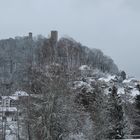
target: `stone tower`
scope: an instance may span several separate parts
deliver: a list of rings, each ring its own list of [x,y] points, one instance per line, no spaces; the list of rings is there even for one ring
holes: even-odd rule
[[[57,43],[58,39],[58,31],[51,31],[51,40],[55,45]]]
[[[32,39],[32,32],[29,32],[29,39]]]

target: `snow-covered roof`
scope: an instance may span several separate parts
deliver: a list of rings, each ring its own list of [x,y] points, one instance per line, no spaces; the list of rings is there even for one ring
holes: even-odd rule
[[[82,87],[86,87],[87,88],[87,92],[92,92],[93,90],[93,89],[90,84],[87,83],[82,81],[75,81],[74,84],[74,89],[81,88]]]
[[[132,91],[131,89],[131,94],[133,97],[137,97],[135,96],[140,95],[140,93],[135,87]]]
[[[13,93],[13,96],[20,96],[18,97],[23,96],[29,96],[27,92],[23,91],[16,91],[14,95]]]
[[[81,88],[83,86],[89,86],[89,84],[85,82],[81,81],[75,81],[74,83],[76,88]]]
[[[18,100],[18,96],[2,96],[1,97],[3,100],[7,99]]]
[[[130,78],[126,79],[122,82],[125,83],[129,83],[133,81],[133,82],[137,82],[138,81],[134,78]]]
[[[76,134],[70,133],[69,135],[70,139],[79,140],[87,140],[84,135],[83,133]]]
[[[90,67],[86,65],[83,65],[79,67],[79,70],[83,71],[84,70],[90,70]]]
[[[9,111],[7,112],[16,112],[17,110],[17,108],[15,107],[0,107],[0,112],[4,111],[3,112]]]
[[[125,94],[125,92],[124,88],[118,88],[118,94]]]
[[[125,100],[126,98],[128,102],[129,100],[129,102],[134,103],[135,101],[136,96],[139,95],[140,95],[140,91],[139,93],[138,89],[134,88],[129,90],[129,92],[125,92],[125,88],[121,87],[119,88],[118,89],[118,94],[122,96],[125,96]]]
[[[108,82],[115,79],[117,77],[115,75],[111,76],[113,75],[108,75],[106,78],[104,77],[98,79],[99,81],[103,81]]]
[[[140,93],[136,88],[132,88],[134,89],[130,90],[130,96],[135,97],[138,95],[140,95]],[[125,94],[125,92],[124,88],[118,88],[118,94]]]

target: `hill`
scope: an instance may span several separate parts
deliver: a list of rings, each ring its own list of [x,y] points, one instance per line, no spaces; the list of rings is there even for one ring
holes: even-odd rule
[[[1,124],[3,130],[8,138],[14,135],[19,138],[25,139],[42,140],[82,140],[121,139],[134,137],[131,135],[139,135],[139,99],[140,84],[139,81],[133,78],[129,78],[124,71],[120,71],[112,59],[104,54],[100,49],[91,49],[85,46],[71,38],[61,38],[58,40],[58,31],[52,31],[50,37],[48,38],[41,36],[33,37],[31,32],[28,36],[22,37],[18,37],[2,40],[0,40],[0,82],[1,86],[0,90],[2,103],[5,97],[9,100],[13,99],[13,96],[17,96],[19,100],[18,104],[14,104],[15,110],[17,110],[15,114],[16,121],[13,124],[13,119],[9,121],[5,122],[6,128]],[[14,93],[24,93],[25,97],[22,97]],[[7,121],[10,117],[6,115]]]

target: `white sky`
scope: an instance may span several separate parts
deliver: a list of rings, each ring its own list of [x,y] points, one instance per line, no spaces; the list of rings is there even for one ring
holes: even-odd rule
[[[105,54],[111,56],[120,69],[125,70],[129,75],[134,76],[140,79],[140,67],[139,63],[140,57],[139,52],[140,54],[140,0],[0,0],[0,39],[6,38],[25,35],[31,31],[34,35],[41,34],[47,36],[51,30],[57,29],[59,32],[60,37],[66,35],[73,37],[74,39],[91,48],[98,48],[102,50]]]

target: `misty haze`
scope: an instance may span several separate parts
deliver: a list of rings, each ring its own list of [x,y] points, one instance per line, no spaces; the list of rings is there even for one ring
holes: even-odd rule
[[[140,56],[139,54],[140,50],[140,1],[138,0],[54,0],[22,0],[4,1],[0,0],[0,15],[1,19],[0,28],[0,140],[96,140],[135,139],[140,139],[140,68],[139,64]]]

